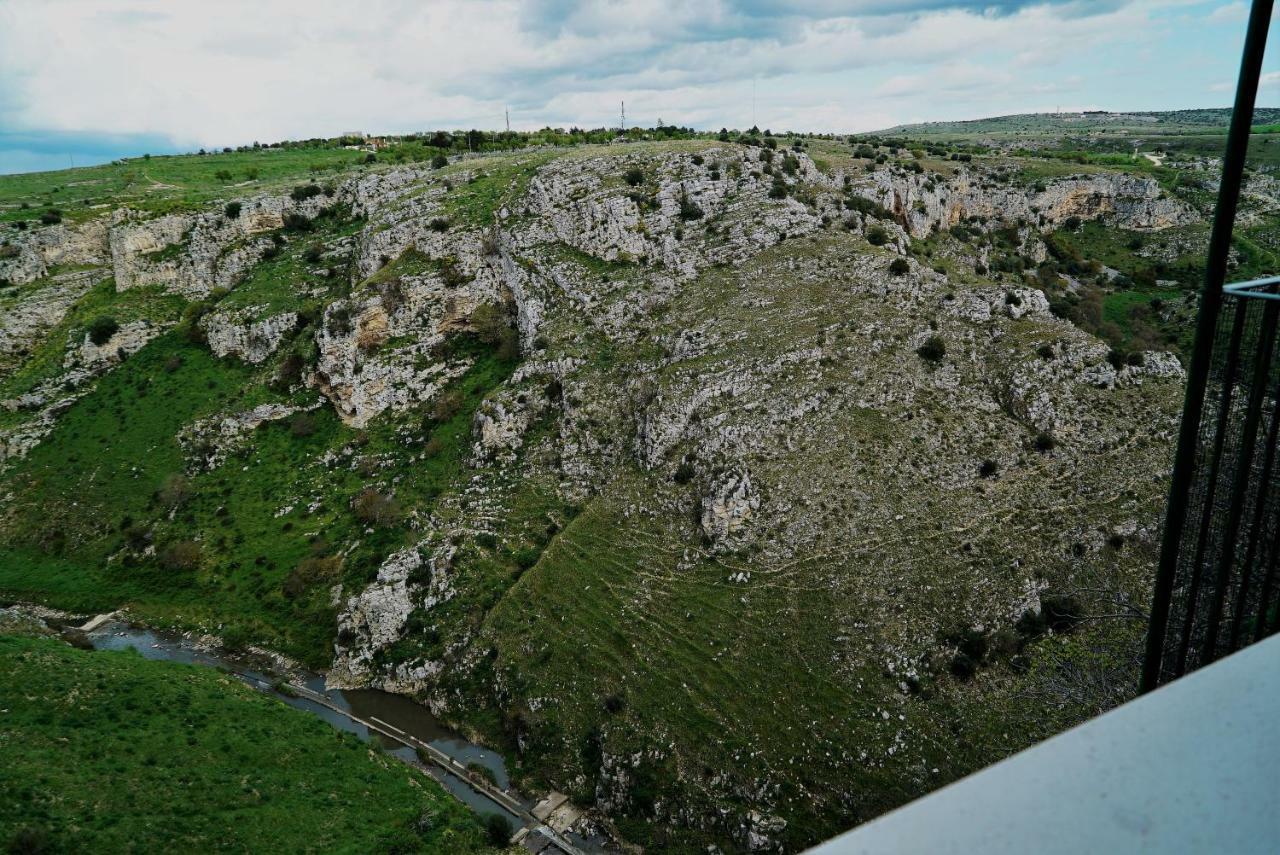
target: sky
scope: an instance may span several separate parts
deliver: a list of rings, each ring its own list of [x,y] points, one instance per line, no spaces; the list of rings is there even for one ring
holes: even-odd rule
[[[844,132],[872,131],[903,123],[1061,110],[1156,110],[1230,105],[1247,13],[1243,0],[699,0],[526,0],[218,0],[0,0],[0,173],[90,165],[123,156],[335,135],[345,132],[402,133],[441,128],[502,128],[508,110],[512,129],[615,125],[624,99],[629,125],[678,124],[704,129],[728,127]],[[1268,62],[1259,105],[1280,105],[1280,60]]]

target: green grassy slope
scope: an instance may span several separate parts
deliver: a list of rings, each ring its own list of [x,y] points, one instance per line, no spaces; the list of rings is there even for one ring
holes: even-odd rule
[[[50,852],[180,851],[387,852],[462,853],[486,849],[478,822],[429,777],[302,712],[291,709],[216,670],[147,660],[133,652],[82,651],[53,640],[0,635],[0,685],[6,686],[0,726],[0,838],[16,852],[42,841]]]

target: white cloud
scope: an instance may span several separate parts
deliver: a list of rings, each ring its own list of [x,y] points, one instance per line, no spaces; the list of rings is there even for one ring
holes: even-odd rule
[[[1245,2],[1237,1],[1217,7],[1207,16],[1207,20],[1214,23],[1239,23],[1245,21],[1248,16],[1248,6]]]
[[[364,0],[358,4],[333,0],[224,0],[216,5],[183,0],[6,0],[0,4],[0,128],[169,135],[183,145],[217,145],[327,135],[354,128],[392,132],[444,127],[499,127],[509,106],[514,127],[611,124],[624,97],[635,120],[738,126],[751,125],[751,81],[757,80],[756,112],[760,124],[862,131],[923,114],[933,118],[1014,111],[1051,95],[1066,102],[1093,103],[1108,93],[1099,69],[1159,50],[1171,37],[1166,10],[1184,5],[1184,0],[1079,0],[1031,5],[1014,0],[824,0],[679,3],[671,0],[521,2],[517,0]],[[1203,81],[1184,91],[1206,91]]]

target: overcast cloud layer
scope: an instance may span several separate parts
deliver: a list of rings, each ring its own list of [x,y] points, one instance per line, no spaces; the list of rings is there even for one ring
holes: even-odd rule
[[[339,134],[343,131],[397,132],[460,127],[501,128],[509,108],[512,128],[616,125],[619,102],[625,99],[630,124],[675,123],[704,128],[762,126],[777,129],[863,131],[909,122],[1061,109],[1164,109],[1228,105],[1248,7],[1240,0],[1070,0],[1063,2],[908,0],[754,0],[750,2],[597,2],[566,0],[441,2],[319,0],[187,2],[183,0],[0,0],[0,172],[59,167],[133,154]],[[1272,72],[1260,102],[1274,104],[1280,72]]]

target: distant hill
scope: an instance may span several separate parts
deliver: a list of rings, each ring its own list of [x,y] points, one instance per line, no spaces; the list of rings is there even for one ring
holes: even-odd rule
[[[1084,133],[1138,133],[1164,135],[1186,133],[1225,132],[1231,113],[1230,108],[1203,108],[1172,111],[1109,112],[1105,111],[1018,114],[961,121],[919,123],[895,126],[878,133],[905,135],[916,137],[964,137],[983,136],[995,138],[1055,136]],[[1255,112],[1254,125],[1267,125],[1280,121],[1280,108],[1258,108]]]

